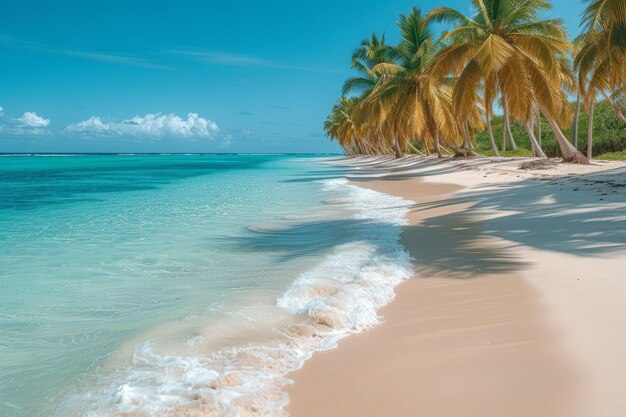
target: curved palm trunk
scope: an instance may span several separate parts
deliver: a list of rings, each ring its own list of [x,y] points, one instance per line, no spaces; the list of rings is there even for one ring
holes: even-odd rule
[[[486,120],[488,135],[490,141],[490,145],[493,152],[496,157],[500,156],[493,134],[493,130],[492,130],[490,114],[487,111],[486,116]]]
[[[533,149],[533,151],[534,155],[540,158],[547,158],[547,157],[543,151],[540,144],[538,143],[533,131],[532,123],[528,123],[526,126],[531,142]]]
[[[577,96],[576,104],[575,115],[573,123],[573,145],[576,149],[578,145],[578,131],[579,119],[581,103],[581,99],[580,92]]]
[[[561,154],[562,154],[563,162],[571,162],[585,164],[589,163],[586,157],[573,146],[567,139],[562,132],[555,119],[548,115],[549,114],[544,113],[544,116],[550,125],[551,128],[554,133],[560,148]]]
[[[626,118],[617,105],[615,105],[616,114],[618,119],[624,123],[626,123]]]
[[[542,145],[542,132],[541,119],[541,115],[539,112],[537,115],[537,131],[538,129],[537,137],[540,148]]]
[[[507,133],[511,146],[511,150],[515,151],[517,150],[517,146],[512,134],[510,123],[509,113],[508,108],[508,103],[505,96],[504,98],[503,96],[503,103],[504,119],[505,129]]]
[[[592,101],[590,105],[589,106],[589,118],[588,127],[587,150],[587,158],[590,159],[592,158],[592,153],[593,133],[593,129],[595,102]]]

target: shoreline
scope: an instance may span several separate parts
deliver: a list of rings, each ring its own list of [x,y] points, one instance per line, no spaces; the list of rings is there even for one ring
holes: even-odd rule
[[[289,376],[296,381],[288,390],[290,402],[286,409],[290,416],[453,416],[612,416],[626,405],[619,391],[626,383],[626,373],[619,352],[626,350],[626,335],[619,325],[620,291],[626,289],[617,277],[625,265],[624,235],[612,221],[623,221],[626,206],[623,188],[626,164],[605,161],[591,166],[561,165],[546,171],[519,171],[518,166],[523,159],[479,158],[455,161],[408,157],[398,160],[386,158],[351,158],[331,162],[352,168],[350,183],[417,202],[409,215],[409,225],[403,228],[401,242],[413,257],[416,277],[397,286],[395,300],[379,311],[385,322],[368,331],[341,340],[337,349],[315,354],[302,368]],[[592,282],[589,278],[601,271],[603,279]],[[591,295],[610,294],[600,302]],[[587,276],[573,276],[588,270]],[[605,324],[599,330],[597,320]]]

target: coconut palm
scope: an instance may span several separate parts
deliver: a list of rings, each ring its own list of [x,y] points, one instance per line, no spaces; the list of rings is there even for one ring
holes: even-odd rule
[[[626,2],[622,0],[591,0],[583,13],[582,23],[585,33],[576,39],[582,45],[576,56],[574,64],[578,74],[578,81],[588,106],[600,94],[604,95],[612,106],[618,119],[626,124],[626,119],[618,105],[618,99],[626,87],[626,26]]]
[[[457,26],[443,35],[443,41],[448,44],[436,57],[434,74],[458,74],[458,82],[453,94],[454,111],[461,120],[466,119],[478,101],[481,82],[484,86],[485,108],[489,118],[493,103],[499,95],[506,115],[528,127],[531,123],[534,107],[538,108],[550,125],[556,136],[564,161],[586,162],[586,158],[570,144],[558,125],[567,121],[569,104],[563,89],[571,85],[571,73],[565,64],[565,56],[571,47],[560,19],[540,19],[540,12],[550,9],[550,3],[544,0],[472,0],[476,13],[469,17],[456,10],[446,7],[440,7],[429,13],[428,20],[453,23]],[[531,140],[536,151],[540,151],[540,146],[531,134]]]
[[[356,127],[353,120],[353,114],[359,100],[355,97],[349,98],[341,97],[333,107],[331,112],[324,124],[324,130],[326,135],[332,139],[337,141],[347,155],[364,154],[371,154],[370,150],[366,145],[358,136]]]
[[[401,41],[395,49],[394,62],[380,63],[374,67],[374,71],[379,74],[380,80],[367,99],[377,101],[386,109],[388,127],[393,130],[397,140],[405,145],[412,140],[421,140],[427,150],[434,144],[438,157],[442,157],[442,144],[455,145],[461,141],[461,131],[456,121],[452,106],[452,87],[443,81],[445,77],[433,77],[429,71],[430,65],[437,50],[432,34],[430,22],[424,19],[420,10],[414,7],[408,15],[401,15],[398,25],[401,33]]]
[[[344,84],[342,94],[347,95],[354,94],[362,97],[368,95],[377,83],[379,75],[372,70],[377,65],[384,62],[392,62],[393,49],[385,43],[385,34],[380,39],[374,32],[370,38],[361,41],[361,46],[354,51],[352,55],[351,68],[359,74],[354,77],[350,77]]]
[[[371,37],[362,41],[360,47],[353,52],[352,59],[352,69],[356,71],[359,75],[349,78],[343,85],[343,95],[356,95],[359,99],[359,106],[355,110],[355,120],[362,120],[359,124],[361,129],[364,130],[363,135],[379,152],[386,153],[387,148],[391,148],[396,157],[402,157],[402,152],[394,136],[387,136],[383,134],[386,113],[379,103],[365,100],[380,80],[381,75],[373,70],[376,65],[388,62],[393,62],[395,50],[386,44],[384,35],[380,38],[374,33]]]

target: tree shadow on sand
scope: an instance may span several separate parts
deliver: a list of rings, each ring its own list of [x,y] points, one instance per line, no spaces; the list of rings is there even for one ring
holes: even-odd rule
[[[423,226],[445,229],[447,224],[472,224],[480,220],[475,235],[497,237],[538,249],[568,253],[579,256],[595,256],[626,249],[626,168],[601,173],[584,175],[576,177],[549,177],[522,181],[511,184],[496,185],[487,189],[460,193],[455,196],[433,204],[416,204],[412,210],[425,210],[469,202],[472,206],[460,212],[429,219]]]
[[[462,278],[471,278],[486,274],[505,274],[529,268],[532,260],[521,259],[516,253],[515,246],[522,244],[537,249],[561,252],[581,256],[595,256],[626,249],[626,203],[625,192],[626,170],[616,170],[608,172],[570,177],[549,177],[496,185],[478,190],[462,192],[434,203],[417,203],[410,208],[413,212],[464,204],[462,211],[427,218],[421,224],[402,227],[402,241],[413,257],[416,269],[420,276]],[[279,260],[286,261],[299,257],[324,254],[335,246],[359,240],[377,246],[379,250],[385,250],[383,237],[391,233],[398,235],[398,226],[369,220],[347,219],[307,221],[262,228],[249,227],[243,236],[235,238],[231,250],[276,252]],[[424,175],[430,175],[441,170],[457,170],[434,161],[434,168]],[[383,180],[391,181],[417,175],[409,172],[387,176]]]
[[[522,270],[528,268],[530,264],[520,259],[512,249],[513,245],[500,242],[495,242],[487,237],[482,223],[474,216],[458,213],[431,218],[418,225],[404,227],[403,236],[403,242],[413,257],[416,270],[422,277],[472,278],[484,274],[504,274]]]
[[[527,264],[519,260],[505,248],[480,242],[479,230],[480,223],[451,218],[418,226],[407,226],[402,229],[403,236],[410,235],[419,242],[417,247],[407,247],[414,258],[415,267],[422,271],[428,271],[429,276],[443,274],[456,277],[489,273],[507,273],[525,268]],[[324,254],[336,246],[357,241],[373,245],[379,253],[395,256],[389,249],[387,235],[398,236],[398,226],[384,223],[356,219],[307,222],[274,228],[248,228],[244,236],[227,239],[236,243],[229,250],[276,252],[279,261],[288,261],[299,257]]]

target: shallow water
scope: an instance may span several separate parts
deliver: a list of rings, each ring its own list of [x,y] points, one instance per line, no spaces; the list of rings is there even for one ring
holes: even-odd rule
[[[376,309],[393,299],[393,287],[411,273],[408,256],[397,242],[409,202],[349,185],[338,168],[305,156],[195,155],[0,156],[0,415],[9,417],[142,415],[280,416],[287,399],[283,391],[287,372],[298,368],[314,351],[331,348],[339,338],[377,324]]]

